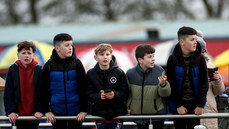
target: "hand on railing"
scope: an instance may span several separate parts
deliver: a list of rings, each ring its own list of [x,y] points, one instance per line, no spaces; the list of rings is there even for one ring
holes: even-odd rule
[[[86,112],[81,112],[76,116],[76,120],[80,122],[84,121],[85,118],[87,114]]]
[[[56,120],[55,115],[51,112],[49,112],[44,115],[47,117],[47,121],[52,123],[52,124],[56,122]]]
[[[16,113],[12,112],[12,113],[8,115],[9,119],[9,121],[15,123],[19,115]]]
[[[197,107],[194,109],[194,113],[197,115],[201,115],[203,112],[203,108],[199,107]]]
[[[42,113],[38,112],[37,112],[33,115],[37,118],[40,118],[44,115]]]
[[[179,106],[181,107],[177,108],[177,111],[179,115],[183,115],[187,113],[188,112],[186,108],[183,106]]]

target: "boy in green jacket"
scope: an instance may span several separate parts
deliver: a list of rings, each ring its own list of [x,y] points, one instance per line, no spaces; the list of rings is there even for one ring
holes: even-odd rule
[[[138,64],[134,67],[128,70],[126,74],[129,82],[129,85],[130,93],[127,105],[130,110],[129,109],[130,114],[139,115],[158,115],[167,114],[166,108],[165,104],[164,106],[165,100],[162,98],[170,96],[171,91],[170,86],[170,85],[167,80],[164,69],[160,66],[155,64],[155,58],[154,56],[155,50],[151,45],[145,44],[143,44],[138,46],[137,47],[135,51],[135,56],[138,62]],[[138,129],[148,129],[149,127],[150,121],[148,120],[134,120],[137,124]],[[164,120],[152,120],[153,128],[156,129],[163,129],[164,124]]]

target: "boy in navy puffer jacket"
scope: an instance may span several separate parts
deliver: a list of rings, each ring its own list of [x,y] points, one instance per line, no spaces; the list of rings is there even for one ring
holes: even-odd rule
[[[49,122],[53,123],[53,129],[69,129],[82,128],[82,122],[87,114],[86,83],[86,74],[83,66],[80,60],[76,57],[75,53],[75,49],[74,49],[72,40],[73,40],[71,36],[65,33],[61,33],[54,37],[54,49],[52,53],[51,58],[44,66],[42,71],[41,82],[41,101],[43,112],[47,118]],[[55,116],[76,116],[76,120],[56,120]]]
[[[169,58],[167,64],[167,74],[168,80],[171,86],[171,94],[169,104],[169,108],[171,112],[177,114],[181,115],[188,114],[194,114],[198,115],[202,114],[206,101],[206,97],[209,83],[208,82],[207,68],[205,60],[201,52],[201,47],[199,43],[197,43],[197,32],[194,28],[184,26],[179,29],[177,33],[178,33],[178,42],[172,54]],[[194,119],[174,119],[174,125],[176,129],[193,129],[195,126],[200,124],[200,118]]]

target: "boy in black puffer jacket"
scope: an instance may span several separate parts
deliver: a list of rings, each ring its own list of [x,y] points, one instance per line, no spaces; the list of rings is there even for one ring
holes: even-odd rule
[[[92,104],[92,115],[95,115],[100,116],[106,119],[107,120],[101,121],[96,121],[96,125],[98,129],[118,129],[122,128],[123,122],[123,120],[110,120],[114,117],[127,114],[127,110],[126,105],[125,103],[128,97],[128,89],[127,82],[125,74],[118,66],[115,58],[112,54],[112,48],[110,44],[100,44],[95,50],[95,54],[94,58],[98,63],[91,69],[87,72],[87,86],[88,90],[87,91],[88,99]]]

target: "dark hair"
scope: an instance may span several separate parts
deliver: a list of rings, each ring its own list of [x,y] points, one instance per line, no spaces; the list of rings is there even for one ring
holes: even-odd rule
[[[59,45],[64,41],[72,41],[73,40],[72,36],[66,33],[59,33],[61,34],[57,34],[54,38],[53,40],[54,46]]]
[[[155,52],[155,50],[151,45],[147,44],[140,44],[142,45],[138,45],[135,50],[135,56],[138,61],[138,58],[142,58],[143,59],[146,54],[150,54]]]
[[[178,36],[178,40],[183,39],[184,39],[189,35],[197,35],[197,32],[194,28],[190,27],[188,27],[184,26],[180,28],[177,33]]]
[[[32,48],[34,54],[36,51],[36,47],[34,43],[33,42],[25,41],[24,41],[17,44],[18,49],[16,50],[19,52],[23,49],[30,50],[28,49]]]

